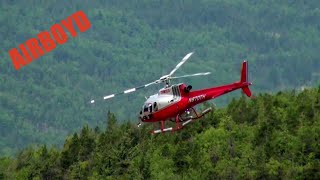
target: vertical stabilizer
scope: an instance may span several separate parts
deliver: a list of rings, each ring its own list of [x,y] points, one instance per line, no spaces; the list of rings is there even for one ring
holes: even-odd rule
[[[251,97],[251,92],[249,88],[249,84],[250,85],[252,84],[248,82],[248,63],[249,62],[245,61],[242,63],[241,76],[240,82],[244,84],[246,84],[246,86],[242,87],[243,92],[249,97]]]

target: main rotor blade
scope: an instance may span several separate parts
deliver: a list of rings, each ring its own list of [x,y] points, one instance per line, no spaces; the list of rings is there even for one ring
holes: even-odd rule
[[[201,76],[208,75],[212,73],[210,72],[206,72],[204,73],[199,73],[187,75],[179,76],[175,77],[171,77],[171,79],[183,78],[186,77]]]
[[[103,100],[109,99],[122,94],[126,94],[136,91],[136,90],[144,88],[149,86],[153,84],[157,84],[158,83],[158,79],[157,81],[152,82],[141,86],[125,90],[125,91],[118,93],[108,95],[103,97]],[[90,103],[92,103],[92,104],[96,102],[96,100],[91,100]]]
[[[171,76],[177,69],[181,67],[181,65],[185,63],[193,53],[194,52],[191,52],[189,53],[182,59],[180,63],[178,63],[174,69],[169,73],[169,76]]]

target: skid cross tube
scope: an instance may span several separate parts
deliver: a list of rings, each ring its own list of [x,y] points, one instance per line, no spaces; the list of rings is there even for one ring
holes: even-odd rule
[[[204,110],[201,114],[198,114],[194,108],[190,108],[194,113],[196,116],[197,117],[192,117],[185,119],[182,118],[180,114],[177,115],[175,119],[176,127],[172,128],[174,127],[165,128],[165,121],[161,121],[161,128],[157,130],[153,130],[149,133],[154,134],[169,132],[171,131],[172,132],[181,130],[185,126],[191,122],[202,117],[206,114],[213,110],[211,109],[213,108],[208,108]],[[179,120],[182,120],[182,124],[181,125]]]

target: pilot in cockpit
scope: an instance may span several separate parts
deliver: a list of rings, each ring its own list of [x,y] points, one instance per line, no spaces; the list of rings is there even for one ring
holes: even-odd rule
[[[149,119],[151,114],[154,112],[158,111],[158,107],[156,102],[152,103],[145,104],[144,106],[143,106],[141,111],[140,112],[140,117],[144,119]]]
[[[149,119],[149,115],[151,114],[152,110],[152,104],[145,104],[142,108],[142,110],[140,112],[140,117],[143,119]]]

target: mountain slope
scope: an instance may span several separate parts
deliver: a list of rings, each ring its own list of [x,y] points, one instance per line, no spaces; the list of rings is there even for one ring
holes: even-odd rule
[[[225,108],[217,109],[200,120],[189,125],[179,132],[154,135],[147,134],[148,127],[138,130],[135,125],[129,122],[119,123],[112,113],[108,113],[107,129],[97,128],[92,129],[85,125],[80,132],[68,137],[62,150],[42,146],[34,149],[30,148],[23,150],[15,159],[5,158],[0,159],[0,176],[10,179],[38,178],[43,179],[51,178],[56,179],[165,179],[173,178],[182,179],[271,179],[279,178],[284,179],[296,178],[301,179],[318,179],[320,175],[320,146],[319,142],[320,134],[320,88],[307,90],[299,93],[291,92],[280,92],[275,95],[261,94],[251,100],[244,97],[234,100]]]
[[[254,84],[253,91],[270,91],[311,86],[318,84],[320,62],[318,58],[320,13],[318,1],[284,3],[265,1],[257,3],[250,1],[217,1],[151,1],[127,2],[111,0],[107,1],[62,2],[58,1],[42,2],[32,1],[1,1],[0,11],[1,53],[0,69],[1,73],[0,94],[0,154],[11,154],[24,145],[38,143],[61,144],[66,135],[79,129],[85,124],[102,126],[108,110],[115,112],[120,119],[129,119],[135,121],[145,96],[156,92],[160,85],[134,94],[91,106],[88,105],[89,100],[149,82],[169,72],[187,52],[195,51],[193,57],[178,71],[177,75],[207,71],[213,72],[212,76],[181,80],[197,89],[238,80],[239,66],[244,58],[250,62],[250,77]],[[92,26],[88,31],[80,34],[75,38],[71,38],[64,44],[18,71],[15,71],[10,61],[7,51],[50,27],[80,9],[87,14]],[[226,104],[232,98],[240,93],[235,93],[217,100],[221,104]]]

